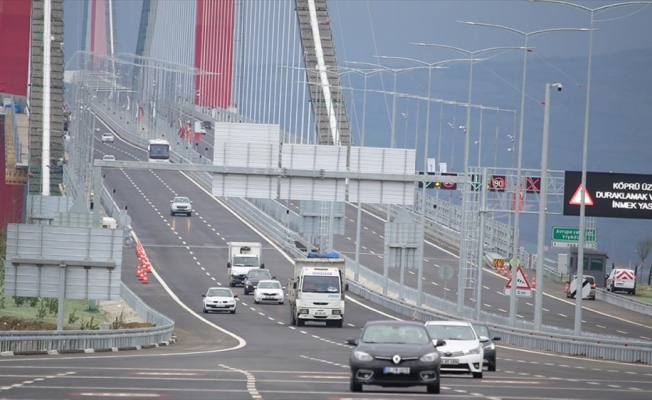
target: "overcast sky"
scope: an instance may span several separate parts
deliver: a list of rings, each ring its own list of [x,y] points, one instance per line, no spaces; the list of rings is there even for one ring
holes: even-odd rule
[[[483,0],[328,0],[331,22],[338,49],[338,59],[372,59],[374,54],[427,58],[431,55],[433,61],[451,56],[445,52],[441,56],[435,51],[409,46],[409,42],[426,42],[452,45],[472,50],[495,46],[520,46],[524,41],[516,35],[490,28],[468,26],[455,22],[459,20],[503,25],[528,32],[547,28],[585,28],[589,26],[589,15],[581,11],[553,4],[539,4],[518,0],[497,1]],[[652,6],[633,6],[606,11],[596,16],[595,54],[604,54],[626,49],[652,48]],[[531,46],[536,47],[538,52],[549,57],[568,57],[585,55],[588,47],[588,35],[584,33],[554,33],[531,39]],[[134,52],[140,19],[142,0],[112,0],[116,5],[117,22],[116,31],[119,52]],[[69,58],[79,48],[83,5],[83,0],[65,0],[66,53]],[[617,1],[581,1],[576,3],[591,7],[600,7]],[[279,1],[275,0],[244,0],[249,1]]]

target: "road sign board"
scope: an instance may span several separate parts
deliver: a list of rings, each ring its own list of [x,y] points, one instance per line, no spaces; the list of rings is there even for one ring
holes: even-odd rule
[[[587,278],[584,278],[581,289],[582,297],[584,299],[588,298],[591,290],[591,285],[588,280]],[[575,298],[577,291],[578,281],[576,277],[575,279],[571,282],[569,290],[570,298]]]
[[[505,190],[507,185],[506,182],[506,177],[503,175],[493,175],[490,180],[488,184],[488,189],[492,191],[503,191]]]
[[[539,177],[527,177],[526,180],[526,192],[529,193],[539,193],[541,190],[541,178]]]
[[[426,182],[426,189],[431,189],[435,188],[435,182]],[[423,186],[424,182],[418,182],[418,188],[423,188]],[[427,175],[434,175],[434,172],[430,171],[428,171]],[[419,176],[424,174],[423,171],[418,171]]]
[[[579,242],[579,228],[569,227],[552,227],[552,236],[551,240],[554,242]],[[593,228],[587,228],[585,231],[585,242],[597,242],[597,229]],[[567,247],[565,246],[553,246],[554,247]]]
[[[582,188],[581,171],[565,171],[564,184],[564,200],[563,215],[570,215],[575,216],[579,215],[581,192],[585,193],[586,216],[595,217],[627,218],[638,219],[652,219],[652,175],[613,173],[587,172],[586,179],[586,186]]]
[[[448,281],[454,277],[455,273],[455,271],[453,267],[449,265],[444,265],[439,268],[438,273],[439,278],[443,280],[444,281]]]
[[[457,183],[451,182],[449,183],[445,182],[441,182],[439,187],[442,189],[449,190],[456,190],[457,188]],[[443,171],[441,175],[446,176],[457,176],[457,174],[455,173],[443,173]]]
[[[531,297],[532,291],[531,286],[526,277],[521,266],[516,269],[516,275],[515,273],[516,281],[516,297]],[[504,294],[508,296],[511,295],[512,282],[513,278],[510,278],[505,285],[504,290]]]
[[[578,247],[580,243],[576,242],[564,242],[552,241],[552,247],[557,248],[569,248]],[[597,250],[597,243],[595,242],[585,242],[585,248],[590,249]]]

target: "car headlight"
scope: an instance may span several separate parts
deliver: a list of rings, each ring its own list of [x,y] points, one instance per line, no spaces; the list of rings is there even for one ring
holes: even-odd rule
[[[493,343],[491,343],[489,344],[485,346],[484,345],[484,349],[493,350],[495,350],[495,344]]]
[[[356,360],[365,362],[372,361],[373,359],[373,357],[367,353],[366,352],[358,351],[354,351],[353,355]]]
[[[434,353],[429,353],[424,355],[419,358],[419,361],[424,362],[433,362],[439,358],[439,353],[437,352],[432,352]]]
[[[341,310],[332,310],[332,315],[341,315]]]
[[[463,354],[467,355],[468,354],[479,354],[481,353],[482,347],[478,347],[473,349],[467,350],[463,350]]]

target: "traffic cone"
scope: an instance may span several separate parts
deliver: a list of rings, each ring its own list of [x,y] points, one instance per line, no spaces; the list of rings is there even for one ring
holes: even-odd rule
[[[148,278],[146,274],[144,274],[142,280],[141,278],[142,284],[148,284]]]
[[[531,286],[532,288],[536,288],[536,276],[534,276],[532,281]]]
[[[151,264],[149,260],[146,260],[145,263],[145,270],[147,273],[151,273],[152,272],[151,269]]]
[[[566,283],[564,291],[564,293],[568,293],[570,288],[570,287],[569,283]]]

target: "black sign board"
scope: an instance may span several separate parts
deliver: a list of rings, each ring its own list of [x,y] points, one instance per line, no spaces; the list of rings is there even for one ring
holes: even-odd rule
[[[585,196],[586,216],[597,217],[625,218],[638,219],[652,219],[652,175],[613,173],[587,172]],[[570,215],[575,216],[579,215],[582,188],[581,183],[581,171],[565,171],[563,215]]]
[[[526,180],[526,192],[529,193],[540,193],[541,189],[541,177],[527,177]]]
[[[426,182],[426,189],[431,189],[435,188],[435,182]],[[423,188],[423,182],[418,182],[418,188]],[[424,174],[423,171],[419,171],[418,173],[419,175],[423,175]],[[426,174],[430,175],[434,175],[434,172],[429,172]]]
[[[449,190],[456,190],[457,188],[457,183],[452,183],[436,182],[435,185],[442,189]],[[457,174],[455,173],[441,173],[442,176],[457,176]]]
[[[491,176],[487,186],[490,191],[505,191],[506,187],[506,176],[502,175],[495,175]]]

